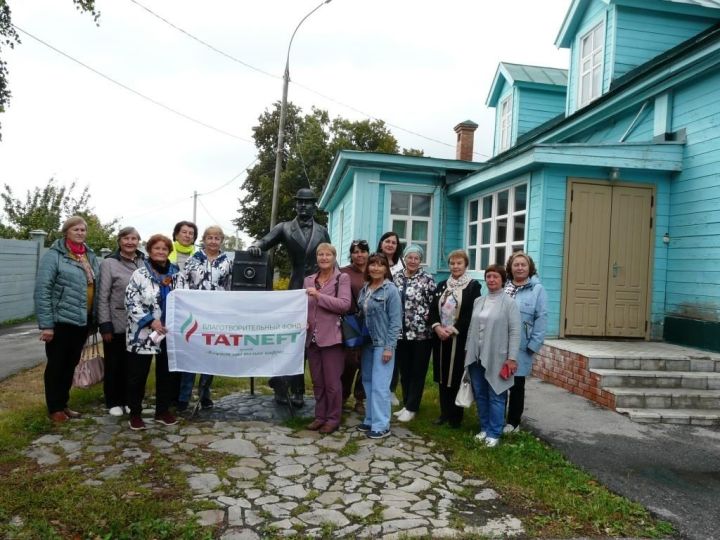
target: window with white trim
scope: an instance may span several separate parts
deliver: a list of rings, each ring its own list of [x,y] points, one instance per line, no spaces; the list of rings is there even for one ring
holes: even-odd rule
[[[501,101],[500,108],[499,139],[498,153],[508,149],[511,145],[512,119],[512,93],[505,98],[505,99]]]
[[[577,105],[581,107],[589,103],[601,95],[604,48],[604,22],[601,22],[587,33],[580,38],[579,71]]]
[[[483,271],[489,264],[504,264],[511,253],[525,249],[525,243],[527,216],[528,184],[523,183],[496,192],[487,194],[468,202],[467,250],[470,261],[469,270]]]
[[[419,245],[424,251],[426,259],[429,255],[431,233],[432,195],[427,194],[393,191],[391,195],[391,207],[390,212],[391,230],[397,233],[401,243],[406,246],[411,243]]]

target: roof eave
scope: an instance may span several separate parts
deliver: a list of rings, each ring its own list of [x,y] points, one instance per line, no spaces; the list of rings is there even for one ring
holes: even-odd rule
[[[676,142],[664,142],[660,143],[620,143],[598,144],[571,143],[563,144],[537,144],[514,156],[500,163],[471,175],[449,188],[448,196],[461,196],[477,190],[480,185],[489,186],[504,180],[544,166],[579,166],[599,168],[613,168],[654,171],[668,173],[678,172],[682,170],[684,144]]]

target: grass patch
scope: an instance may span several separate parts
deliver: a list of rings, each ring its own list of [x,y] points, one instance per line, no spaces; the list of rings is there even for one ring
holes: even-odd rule
[[[353,455],[357,453],[359,449],[358,443],[354,440],[349,440],[342,449],[338,450],[338,456],[342,457],[347,456]]]
[[[37,320],[34,314],[28,316],[20,318],[11,319],[0,322],[0,328],[2,328]]]
[[[119,478],[109,479],[98,486],[85,484],[88,475],[66,469],[39,469],[32,464],[25,464],[2,475],[4,489],[0,495],[0,536],[8,538],[113,538],[131,539],[152,538],[212,538],[211,534],[205,532],[190,519],[185,511],[187,506],[183,495],[188,490],[184,478],[172,461],[162,456],[157,456],[128,469]],[[20,528],[8,524],[14,516],[20,516],[24,527]]]

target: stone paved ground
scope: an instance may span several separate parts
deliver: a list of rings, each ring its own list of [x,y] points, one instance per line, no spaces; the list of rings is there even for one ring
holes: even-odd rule
[[[310,431],[294,431],[278,423],[288,415],[285,408],[276,407],[270,397],[236,394],[217,401],[216,408],[168,428],[148,420],[148,431],[131,432],[126,421],[104,415],[91,418],[92,422],[76,423],[67,433],[44,435],[33,442],[26,454],[43,467],[63,467],[63,457],[70,463],[88,461],[104,463],[98,470],[87,468],[87,483],[98,485],[149,459],[154,452],[170,455],[179,463],[196,500],[212,502],[217,508],[196,513],[200,524],[216,526],[225,540],[294,536],[350,538],[396,538],[509,537],[524,534],[521,523],[482,478],[465,478],[449,468],[446,458],[431,441],[424,440],[403,427],[393,426],[393,436],[379,441],[370,440],[353,428],[361,420],[352,414],[339,431],[326,437]],[[216,452],[224,457],[222,471],[211,465],[201,468],[182,458],[196,452]]]

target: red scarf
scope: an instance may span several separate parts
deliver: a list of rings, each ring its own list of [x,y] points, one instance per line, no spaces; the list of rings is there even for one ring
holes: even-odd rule
[[[75,243],[69,240],[66,240],[66,245],[70,250],[73,254],[79,257],[86,253],[86,247],[84,243],[81,244]]]

